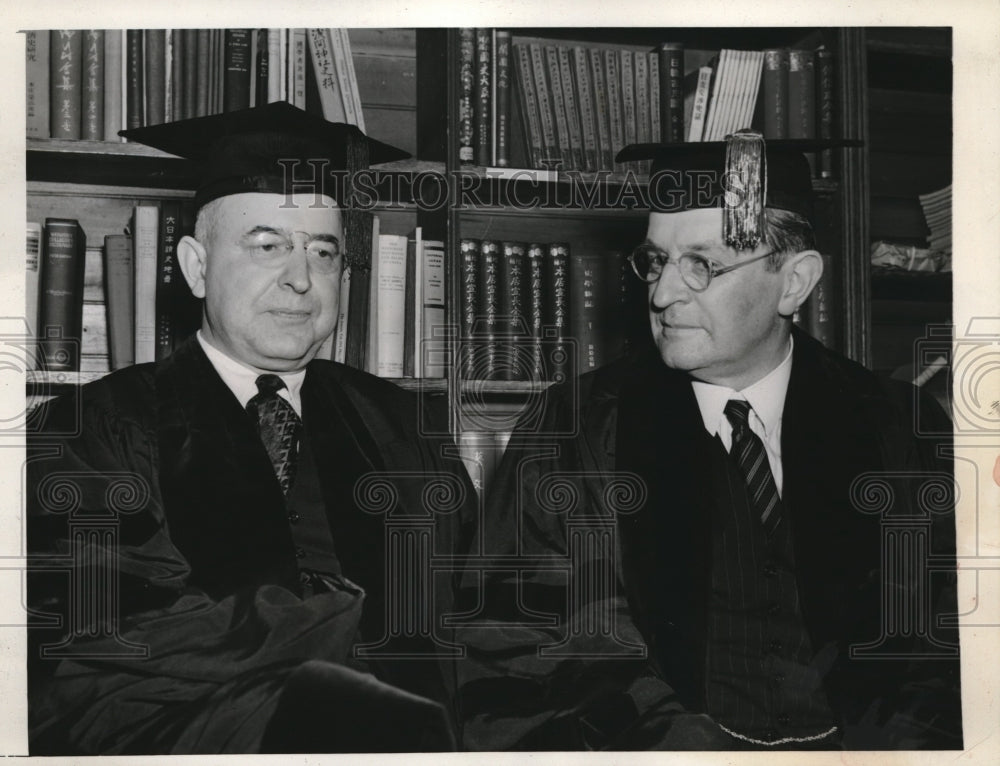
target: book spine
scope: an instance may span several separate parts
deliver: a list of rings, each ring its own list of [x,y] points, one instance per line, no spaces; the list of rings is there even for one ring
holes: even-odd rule
[[[544,329],[546,340],[552,342],[544,344],[547,352],[546,371],[548,380],[558,383],[564,382],[574,367],[572,345],[568,338],[569,302],[569,287],[568,276],[570,248],[569,243],[551,243],[547,246],[546,269],[544,277],[546,315]]]
[[[661,96],[662,82],[660,72],[658,51],[647,54],[647,64],[649,76],[649,99],[650,121],[650,131],[651,141],[664,143],[661,115]],[[681,123],[684,127],[684,115],[682,114]],[[681,141],[685,135],[682,131]]]
[[[351,297],[349,305],[345,364],[363,370],[367,368],[368,323],[373,256],[373,248],[377,247],[380,225],[378,217],[363,211],[350,211],[350,216],[346,225],[347,253],[351,254],[348,264],[351,269]]]
[[[34,222],[28,222],[26,226],[26,259],[25,282],[25,319],[27,327],[28,342],[27,355],[27,369],[35,369],[39,366],[36,358],[37,348],[35,341],[38,335],[39,319],[38,305],[39,299],[39,271],[41,258],[43,230],[41,224]]]
[[[433,245],[425,240],[423,259],[423,310],[422,333],[423,342],[421,346],[422,376],[426,378],[441,378],[446,376],[445,361],[446,342],[443,337],[445,329],[446,293],[445,288],[446,280],[444,250],[443,243],[438,242]]]
[[[834,132],[835,108],[834,92],[835,88],[835,72],[832,52],[824,47],[816,51],[816,65],[818,138],[825,140],[832,140]],[[819,157],[820,175],[824,178],[832,178],[834,174],[832,149],[821,150]]]
[[[182,31],[183,41],[183,83],[182,87],[183,105],[181,114],[183,119],[193,118],[197,115],[198,93],[198,69],[199,43],[199,30],[193,29],[186,29]]]
[[[481,339],[481,360],[477,370],[477,378],[484,380],[498,380],[498,362],[499,346],[498,321],[500,294],[499,274],[501,257],[500,242],[493,240],[482,240],[481,245],[478,275],[478,299],[477,314],[479,321],[476,329]]]
[[[704,131],[709,99],[709,95],[713,73],[712,66],[700,67],[696,88],[689,131],[688,142],[699,142],[703,140]]]
[[[684,132],[683,90],[684,66],[684,44],[673,42],[663,42],[658,47],[658,55],[660,78],[660,121],[662,141],[668,143],[683,142]]]
[[[83,34],[83,90],[81,108],[83,122],[80,127],[80,138],[89,141],[100,141],[104,139],[104,29],[88,29]]]
[[[542,244],[532,243],[527,246],[525,261],[526,267],[526,281],[527,309],[530,337],[528,360],[529,379],[539,383],[545,379],[545,373],[543,355],[543,337],[545,321],[546,297],[545,287],[546,249]]]
[[[537,100],[539,120],[541,126],[543,145],[543,156],[541,166],[548,168],[559,163],[561,159],[552,104],[551,95],[549,91],[547,73],[542,46],[537,43],[529,43],[531,67]]]
[[[164,122],[171,122],[175,120],[174,103],[173,105],[175,87],[174,74],[174,59],[175,55],[174,44],[174,31],[167,29],[164,35],[164,72],[165,76],[164,87]]]
[[[473,379],[477,377],[479,355],[474,334],[479,301],[479,291],[478,276],[481,245],[478,239],[465,238],[460,241],[460,262],[462,287],[461,304],[461,345],[460,364],[461,378]]]
[[[306,71],[307,43],[306,30],[302,28],[296,28],[292,30],[291,41],[292,57],[291,86],[292,104],[305,110],[306,102]]]
[[[516,58],[519,92],[521,99],[521,109],[523,120],[525,124],[525,133],[530,145],[529,159],[532,167],[541,169],[544,150],[543,139],[530,59],[530,52],[526,46],[514,44],[513,49]]]
[[[251,105],[261,105],[269,103],[270,82],[272,78],[270,53],[269,29],[261,28],[254,32],[254,44],[253,53],[254,63]]]
[[[224,54],[223,69],[224,73],[223,102],[223,111],[227,112],[250,108],[250,36],[252,29],[226,29],[224,35]]]
[[[603,64],[603,51],[597,48],[589,49],[590,70],[593,87],[593,99],[599,147],[600,169],[614,170],[614,152],[612,145],[610,122],[610,108]]]
[[[345,109],[350,123],[356,125],[363,133],[365,129],[365,122],[361,103],[353,57],[347,30],[343,28],[332,29],[334,43],[333,48],[338,75],[343,72],[341,79],[342,91],[345,98]]]
[[[623,99],[621,91],[621,75],[619,69],[619,58],[616,50],[604,50],[605,83],[607,88],[608,109],[610,122],[612,167],[614,167],[613,156],[625,146],[625,130],[622,120]]]
[[[528,328],[526,312],[526,247],[523,243],[513,242],[503,242],[499,276],[500,292],[499,314],[501,346],[499,356],[499,378],[505,380],[525,380],[529,371],[525,367],[525,360],[523,356],[523,346]]]
[[[376,374],[380,377],[398,378],[403,376],[406,273],[407,261],[407,240],[406,236],[382,234],[379,238],[378,253],[377,330],[378,336],[377,345],[378,351]]]
[[[346,122],[346,115],[344,111],[343,100],[338,80],[335,73],[333,56],[330,49],[328,29],[309,29],[309,47],[323,115],[326,120],[332,122]]]
[[[584,168],[589,171],[597,171],[600,167],[599,146],[595,119],[593,95],[593,88],[590,75],[589,60],[586,49],[581,46],[575,46],[571,52],[575,77],[576,91],[580,114],[581,131],[584,151]]]
[[[459,34],[460,42],[459,57],[460,71],[459,94],[459,125],[458,129],[459,147],[459,160],[461,164],[473,164],[475,160],[475,112],[473,99],[476,91],[475,84],[475,28],[461,28]]]
[[[101,248],[86,248],[84,260],[84,281],[81,320],[81,340],[80,371],[110,372],[106,300],[105,297],[103,260]]]
[[[621,81],[621,89],[624,145],[630,145],[637,142],[637,125],[638,117],[637,98],[634,74],[633,60],[631,51],[619,50],[617,56]],[[636,170],[636,163],[628,163],[628,167],[632,170]]]
[[[165,120],[166,75],[165,70],[165,39],[164,30],[146,30],[144,42],[145,111],[145,125],[162,124]]]
[[[804,313],[803,321],[804,327],[812,336],[829,348],[837,349],[837,300],[836,277],[832,256],[823,255],[824,267],[824,272],[807,301],[803,307]]]
[[[50,138],[50,32],[29,30],[25,34],[26,56],[26,135],[30,138]]]
[[[50,134],[52,138],[65,139],[79,139],[81,135],[82,89],[83,63],[83,36],[79,30],[53,30],[50,34]]]
[[[788,98],[789,126],[788,137],[794,139],[815,139],[815,79],[814,52],[809,50],[790,50],[789,55]]]
[[[647,54],[643,52],[633,52],[633,67],[635,82],[636,117],[636,142],[641,143],[649,143],[653,141],[651,130],[650,103],[649,93],[650,83],[648,64],[649,59]],[[636,172],[644,171],[645,162],[636,162]]]
[[[174,121],[186,119],[185,106],[185,77],[184,72],[186,39],[184,30],[175,29],[168,31],[168,38],[170,42],[168,61],[170,68],[171,95],[169,104],[170,110],[169,121]]]
[[[346,363],[347,335],[348,329],[352,271],[350,266],[345,266],[342,272],[339,295],[338,312],[338,321],[335,334],[334,349],[332,360],[340,363]]]
[[[769,49],[765,52],[765,61],[762,81],[763,97],[763,131],[766,139],[786,139],[788,131],[788,52],[782,49]]]
[[[41,361],[45,370],[79,371],[82,338],[82,319],[86,238],[77,220],[71,219],[48,218],[45,223],[40,274],[38,336],[45,341],[40,345]]]
[[[151,205],[138,205],[135,209],[132,231],[134,248],[135,290],[134,306],[135,310],[135,362],[140,363],[156,361],[156,309],[157,257],[159,226],[159,209]]]
[[[177,294],[180,288],[180,272],[177,261],[177,243],[179,239],[180,223],[180,202],[172,200],[162,202],[159,219],[159,239],[155,304],[156,320],[155,359],[158,361],[170,355],[178,340],[175,323],[178,305]]]
[[[574,69],[571,59],[571,50],[564,46],[558,46],[556,50],[558,59],[558,65],[568,126],[572,163],[572,167],[583,170],[587,168],[584,147],[579,107],[577,103],[577,89],[574,82]]]
[[[495,34],[495,97],[494,110],[495,114],[494,129],[495,164],[500,167],[508,167],[510,163],[509,143],[510,141],[511,77],[510,67],[511,63],[511,32],[504,30],[497,30]]]
[[[415,349],[417,333],[417,313],[422,314],[422,306],[418,307],[417,302],[417,289],[416,285],[418,258],[418,249],[421,245],[418,233],[415,238],[407,240],[405,267],[404,313],[403,328],[403,350],[402,377],[415,377]]]
[[[125,235],[106,235],[104,248],[105,266],[104,271],[110,363],[111,369],[117,370],[134,364],[134,276],[132,242],[131,238]]]
[[[126,34],[126,124],[129,129],[142,127],[145,119],[143,57],[143,39],[141,30],[128,30]]]
[[[547,44],[543,49],[544,57],[547,73],[547,80],[556,131],[556,140],[562,169],[573,169],[579,167],[574,162],[571,142],[569,132],[569,122],[561,79],[561,75],[556,46]]]
[[[569,285],[571,312],[569,316],[569,335],[575,341],[576,353],[576,373],[581,374],[597,368],[603,361],[604,354],[600,341],[601,327],[599,321],[604,308],[600,306],[600,291],[603,287],[603,281],[599,276],[599,270],[605,259],[601,256],[581,255],[573,254],[570,259],[569,278]]]
[[[727,49],[722,49],[714,64],[711,88],[711,94],[707,103],[705,122],[702,139],[704,141],[712,141],[714,136],[714,127],[719,118],[722,107],[723,84],[728,74],[728,61],[731,52]]]
[[[263,34],[261,42],[265,42],[265,51],[261,61],[263,72],[257,72],[263,99],[257,103],[271,103],[282,100],[282,30],[275,28],[262,30]]]
[[[475,127],[476,164],[483,166],[491,165],[492,143],[491,123],[492,105],[491,95],[492,85],[492,65],[493,56],[491,31],[487,28],[476,28],[475,33],[476,55]]]

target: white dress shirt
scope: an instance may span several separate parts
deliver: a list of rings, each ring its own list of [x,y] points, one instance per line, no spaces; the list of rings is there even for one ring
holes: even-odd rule
[[[256,381],[260,373],[235,360],[209,343],[203,336],[202,331],[197,330],[197,339],[206,355],[220,377],[236,397],[241,406],[245,409],[250,399],[258,393]],[[301,417],[301,388],[305,373],[305,369],[295,372],[278,374],[287,387],[277,392],[290,403],[297,414]]]
[[[732,427],[724,412],[725,405],[731,399],[745,400],[750,404],[749,427],[763,442],[779,495],[783,493],[783,476],[781,454],[782,415],[791,373],[793,341],[790,337],[789,350],[783,361],[765,377],[739,392],[728,387],[697,381],[691,381],[706,430],[713,436],[718,435],[728,452],[732,449]]]

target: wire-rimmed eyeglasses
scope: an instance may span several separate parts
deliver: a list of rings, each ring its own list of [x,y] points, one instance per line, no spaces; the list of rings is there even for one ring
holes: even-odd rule
[[[729,266],[720,266],[702,255],[689,253],[681,255],[676,261],[672,261],[667,253],[647,242],[635,248],[628,259],[636,275],[647,283],[654,283],[658,281],[665,267],[669,263],[676,265],[685,284],[692,290],[700,292],[708,289],[713,278],[743,267],[773,255],[776,251],[770,251],[765,253]]]

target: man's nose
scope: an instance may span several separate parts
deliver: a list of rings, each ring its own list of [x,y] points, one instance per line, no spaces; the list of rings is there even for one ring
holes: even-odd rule
[[[305,292],[311,287],[311,278],[305,242],[297,237],[286,260],[281,276],[281,284],[286,285],[297,292]]]
[[[664,309],[676,301],[688,299],[691,291],[684,281],[678,264],[667,261],[664,265],[656,282],[650,283],[650,300],[653,307],[657,309]]]

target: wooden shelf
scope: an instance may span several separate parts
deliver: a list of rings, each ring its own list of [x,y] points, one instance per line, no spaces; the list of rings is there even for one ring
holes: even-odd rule
[[[463,397],[478,394],[499,394],[528,395],[544,390],[554,384],[550,381],[505,381],[483,380],[461,380],[461,390]]]

